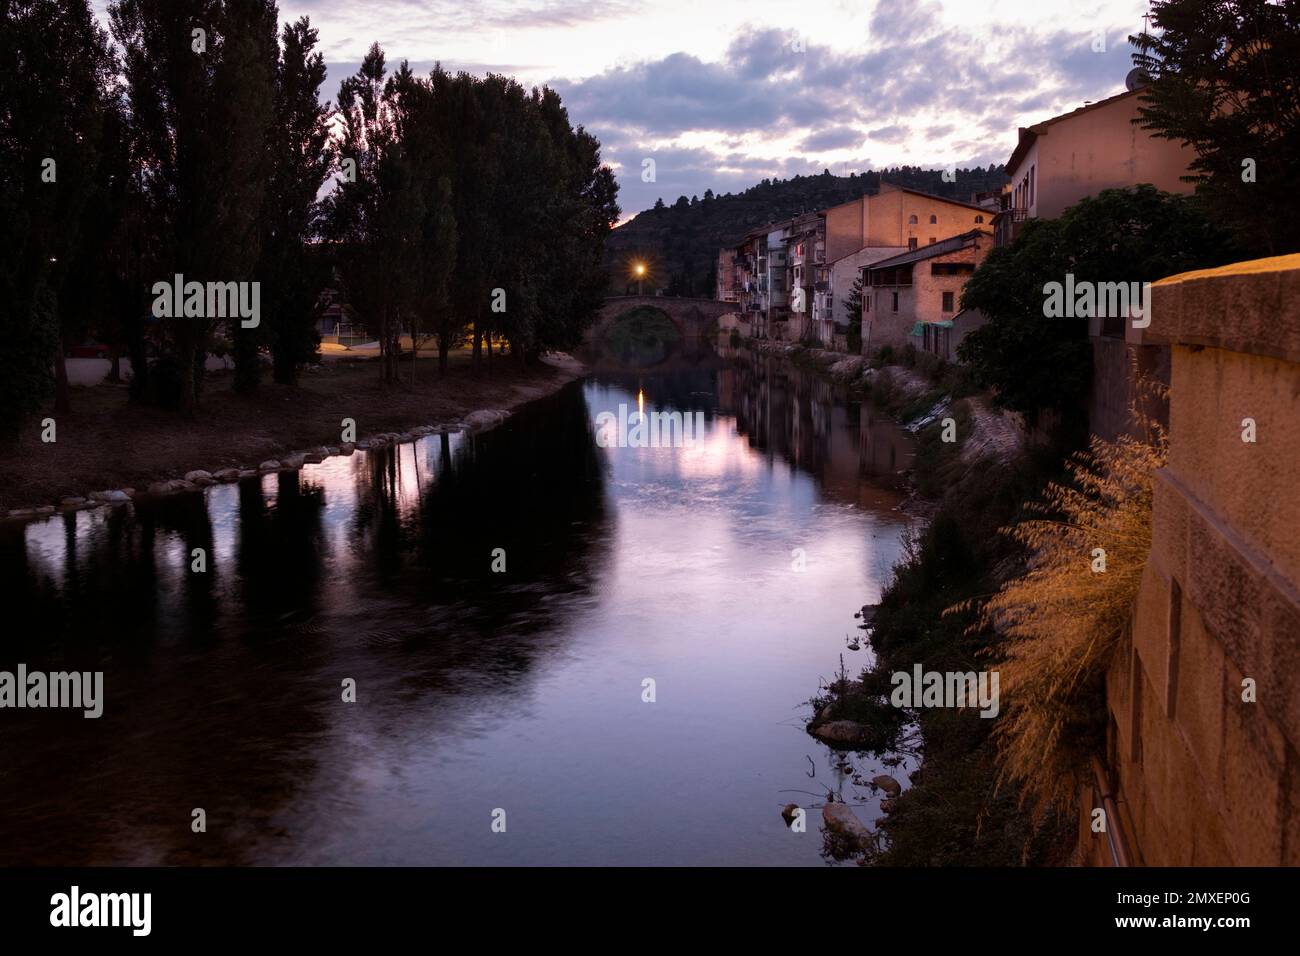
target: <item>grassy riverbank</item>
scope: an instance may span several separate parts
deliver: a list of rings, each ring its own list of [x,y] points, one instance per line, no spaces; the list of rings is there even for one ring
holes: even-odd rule
[[[498,356],[490,372],[473,370],[468,354],[456,353],[445,378],[439,378],[437,359],[423,358],[402,366],[400,383],[384,385],[373,362],[329,362],[305,371],[296,387],[265,383],[251,396],[235,393],[230,373],[210,373],[205,381],[203,403],[193,420],[180,419],[175,413],[129,402],[126,386],[105,384],[72,390],[72,413],[42,412],[16,444],[4,448],[0,461],[0,514],[11,509],[56,505],[66,496],[85,496],[94,491],[127,487],[142,489],[154,481],[181,477],[188,471],[257,467],[259,462],[298,449],[340,444],[341,420],[355,419],[357,439],[381,432],[406,430],[415,426],[458,422],[477,409],[507,410],[551,392],[577,377],[583,369],[574,361],[526,366]],[[47,416],[56,419],[56,442],[42,442],[38,421]]]
[[[1060,477],[1065,448],[1027,446],[1018,425],[994,411],[967,379],[964,369],[910,351],[865,362],[857,370],[827,353],[796,351],[790,357],[800,365],[818,367],[835,379],[870,393],[873,404],[905,424],[920,421],[912,478],[917,510],[930,519],[912,536],[875,613],[871,642],[876,655],[874,667],[815,702],[821,719],[851,719],[871,728],[886,750],[902,726],[899,711],[889,703],[890,675],[900,671],[976,672],[997,669],[1001,639],[978,624],[976,612],[948,610],[970,599],[985,597],[1025,568],[1024,548],[998,531],[1024,516],[1024,503],[1038,497],[1049,480]],[[1073,817],[1048,818],[1037,825],[1011,785],[998,788],[993,720],[980,717],[977,710],[934,707],[915,711],[923,739],[923,764],[877,826],[887,839],[873,862],[882,865],[1049,865],[1067,863],[1073,846]],[[956,422],[956,441],[943,442],[943,418]]]

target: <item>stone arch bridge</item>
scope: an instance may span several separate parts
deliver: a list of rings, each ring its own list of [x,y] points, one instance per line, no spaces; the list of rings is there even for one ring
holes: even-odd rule
[[[722,315],[739,311],[737,304],[709,299],[645,295],[608,297],[597,313],[596,318],[587,332],[587,343],[598,342],[609,326],[625,313],[643,306],[657,309],[666,314],[685,340],[704,338]]]

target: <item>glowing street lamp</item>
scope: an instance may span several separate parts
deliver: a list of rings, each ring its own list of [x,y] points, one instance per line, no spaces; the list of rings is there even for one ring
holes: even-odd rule
[[[634,267],[634,274],[636,275],[638,282],[638,295],[642,295],[642,280],[646,272],[646,267],[644,263],[637,262]]]

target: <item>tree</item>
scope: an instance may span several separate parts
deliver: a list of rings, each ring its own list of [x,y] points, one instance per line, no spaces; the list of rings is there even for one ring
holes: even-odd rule
[[[327,147],[329,104],[319,102],[319,89],[327,74],[322,55],[315,51],[319,33],[305,17],[283,27],[275,81],[275,108],[267,143],[269,175],[261,220],[261,249],[257,272],[265,314],[265,339],[271,347],[274,382],[295,385],[299,367],[314,358],[320,340],[315,328],[315,306],[324,279],[322,258],[309,255],[306,243],[316,229],[319,212],[315,199],[330,170],[330,158]]]
[[[416,309],[419,289],[419,243],[425,212],[416,174],[403,149],[396,98],[401,83],[387,82],[384,53],[373,43],[356,74],[343,80],[339,94],[339,111],[345,127],[335,155],[338,167],[355,163],[355,178],[346,175],[329,199],[328,217],[332,234],[341,245],[339,268],[348,298],[380,340],[380,378],[390,382],[397,378],[397,358],[403,321]],[[410,76],[403,63],[403,76]]]
[[[1031,417],[1044,407],[1071,415],[1078,411],[1091,379],[1091,355],[1086,318],[1045,318],[1046,283],[1064,283],[1070,273],[1076,282],[1149,282],[1184,271],[1224,264],[1238,256],[1227,235],[1198,210],[1193,201],[1143,185],[1128,189],[1112,189],[1082,200],[1055,220],[1030,220],[1012,245],[992,249],[962,290],[961,308],[982,310],[990,322],[969,334],[958,348],[959,359],[969,364],[979,384],[995,390],[995,402]]]
[[[81,227],[82,215],[95,193],[105,109],[109,100],[113,62],[105,34],[97,25],[85,0],[29,0],[0,5],[0,202],[0,223],[6,253],[0,266],[0,338],[5,344],[5,369],[0,378],[0,432],[15,435],[25,417],[40,407],[52,388],[51,364],[60,370],[59,408],[68,408],[66,376],[63,372],[63,342],[90,322],[83,302],[73,295],[89,240]]]
[[[1300,4],[1296,0],[1156,0],[1152,7],[1154,30],[1129,38],[1137,48],[1133,60],[1150,78],[1139,109],[1141,125],[1159,136],[1188,144],[1197,154],[1190,166],[1198,194],[1212,217],[1230,227],[1244,248],[1269,255],[1300,251],[1300,218],[1294,215],[1293,171],[1300,167]]]
[[[275,95],[277,13],[273,0],[119,0],[109,6],[113,34],[121,47],[131,112],[133,161],[140,172],[145,228],[152,236],[153,257],[146,267],[158,281],[180,273],[188,281],[251,282],[259,251],[259,219],[267,173],[266,141]],[[212,316],[167,318],[162,325],[176,395],[159,395],[159,401],[174,401],[184,415],[192,416],[198,407]],[[227,322],[235,347],[237,387],[248,389],[257,383],[257,329],[244,329],[237,317]]]
[[[415,173],[425,215],[418,238],[419,280],[418,301],[410,316],[413,348],[418,347],[422,329],[435,332],[439,340],[440,374],[446,375],[448,351],[454,327],[450,296],[450,281],[456,266],[457,229],[453,208],[449,130],[446,123],[446,74],[437,68],[428,79],[418,78],[404,65],[394,77],[392,95],[396,124],[403,142],[403,149]],[[411,373],[414,381],[414,361]]]
[[[859,354],[862,350],[862,341],[861,336],[865,297],[863,272],[859,272],[846,299],[845,303],[848,320],[847,347],[848,351],[853,354]]]

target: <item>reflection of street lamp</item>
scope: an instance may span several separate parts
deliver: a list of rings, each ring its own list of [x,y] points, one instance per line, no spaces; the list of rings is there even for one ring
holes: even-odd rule
[[[642,280],[647,269],[643,263],[637,263],[634,267],[634,272],[638,281],[638,295],[642,295]]]

